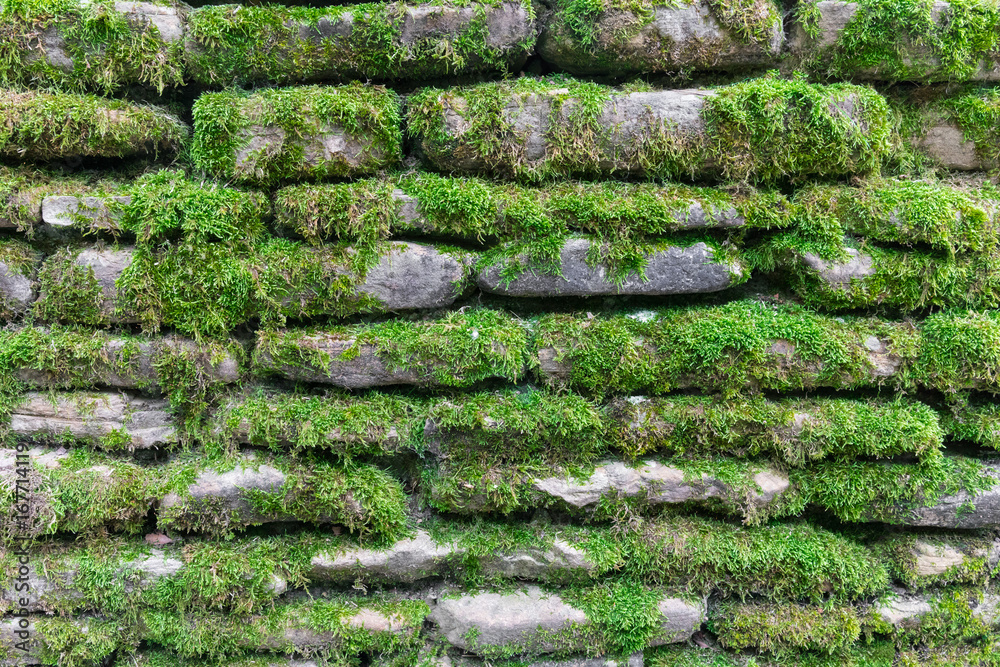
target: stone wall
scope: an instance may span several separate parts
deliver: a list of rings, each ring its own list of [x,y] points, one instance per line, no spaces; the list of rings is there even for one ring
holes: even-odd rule
[[[0,0],[0,665],[76,667],[779,667],[989,666],[1000,654],[1000,314],[1000,95],[1000,7],[994,1],[686,0],[675,3],[556,0],[455,0],[278,6],[87,0]]]

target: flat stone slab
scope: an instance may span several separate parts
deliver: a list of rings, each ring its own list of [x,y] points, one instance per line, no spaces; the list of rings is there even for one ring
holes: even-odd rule
[[[864,24],[870,17],[864,13],[876,14],[887,9],[883,6],[873,5],[866,9],[864,4],[842,0],[811,0],[798,10],[812,13],[810,32],[799,21],[793,25],[790,47],[800,66],[814,72],[835,76],[848,76],[855,80],[931,82],[944,81],[1000,81],[1000,59],[996,50],[972,51],[967,62],[959,63],[969,71],[956,72],[943,61],[955,54],[943,53],[930,39],[907,33],[905,27],[894,28],[872,36],[884,49],[889,43],[898,54],[898,62],[882,63],[874,67],[855,59],[858,46],[853,42],[842,38],[843,33],[854,24]],[[943,36],[947,34],[956,18],[950,3],[943,0],[935,0],[930,6],[930,19],[937,33]],[[965,11],[990,11],[990,5],[983,3],[982,7],[970,6]],[[888,18],[875,15],[875,20]]]
[[[6,129],[0,144],[0,155],[20,160],[57,160],[75,158],[121,158],[150,155],[170,156],[178,150],[188,134],[188,128],[178,118],[156,107],[83,95],[6,90],[0,88],[0,122]],[[45,132],[38,132],[38,123],[44,123],[53,128]]]
[[[156,447],[169,447],[177,442],[176,423],[166,399],[148,398],[125,393],[95,392],[56,393],[48,392],[29,392],[10,415],[10,430],[17,436],[39,441],[65,443],[67,435],[76,441],[103,448],[116,449],[144,449]]]
[[[995,481],[994,486],[976,495],[963,490],[954,494],[943,496],[934,505],[919,507],[907,512],[902,512],[894,522],[904,525],[958,529],[993,528],[1000,526],[1000,463],[983,463],[984,472]]]
[[[465,4],[446,2],[438,5],[392,1],[376,17],[367,5],[357,8],[349,6],[327,7],[325,16],[312,12],[308,19],[286,6],[244,7],[237,13],[226,7],[201,7],[190,14],[184,55],[191,79],[203,85],[262,84],[268,83],[284,85],[303,82],[440,78],[477,72],[518,71],[532,51],[536,30],[531,3],[506,0],[496,3],[477,2]],[[265,57],[280,43],[280,57],[275,62]],[[371,39],[372,30],[380,31],[380,39]],[[228,28],[219,36],[220,24]]]
[[[41,255],[17,241],[12,241],[5,245],[0,245],[0,318],[7,320],[16,320],[26,313],[36,298],[38,271],[41,264]]]
[[[619,283],[607,265],[600,263],[593,267],[588,260],[594,242],[587,239],[569,239],[563,245],[557,266],[543,266],[523,255],[513,260],[502,260],[477,272],[476,281],[482,291],[510,296],[536,297],[622,295],[638,295],[657,296],[677,294],[714,292],[725,289],[739,280],[743,269],[735,262],[719,261],[714,250],[703,241],[687,247],[672,246],[649,251],[643,277],[631,272]],[[524,267],[523,272],[514,280],[506,281],[502,273],[513,263]]]
[[[577,75],[617,75],[685,70],[731,70],[776,63],[783,41],[781,9],[768,0],[754,2],[751,14],[761,34],[748,38],[738,35],[721,21],[710,3],[703,0],[679,5],[654,4],[641,7],[645,13],[625,7],[606,8],[602,11],[585,17],[588,39],[586,43],[579,37],[580,27],[569,25],[559,3],[539,40],[538,51],[542,58],[559,68]]]
[[[380,257],[378,264],[367,271],[362,282],[356,287],[358,292],[375,300],[380,308],[388,311],[439,308],[448,306],[469,289],[471,281],[469,268],[473,257],[457,252],[443,252],[434,246],[405,242],[392,242],[389,250]]]
[[[356,177],[394,166],[401,158],[401,133],[399,100],[394,92],[380,86],[308,86],[284,89],[267,89],[252,93],[227,92],[202,94],[193,106],[194,123],[197,130],[191,155],[196,165],[219,178],[263,185],[284,181]],[[345,115],[353,119],[349,124],[342,120]]]
[[[930,113],[924,122],[924,132],[912,141],[915,148],[925,154],[944,169],[963,171],[974,171],[990,169],[994,166],[982,158],[974,142],[968,139],[963,129],[953,120],[942,115]]]
[[[120,231],[119,222],[124,209],[131,201],[131,197],[126,195],[106,197],[67,195],[50,195],[43,198],[41,202],[41,219],[43,223],[55,229],[79,229],[85,232],[101,231],[115,233]]]
[[[99,246],[73,250],[62,250],[46,259],[40,271],[45,283],[52,286],[52,294],[43,289],[39,295],[39,305],[50,319],[75,323],[81,319],[62,307],[61,292],[67,290],[74,295],[93,293],[97,313],[84,312],[82,317],[99,317],[102,323],[133,323],[138,321],[133,308],[122,298],[118,286],[118,281],[133,262],[135,247],[108,248]],[[99,322],[87,321],[81,323],[94,324]]]
[[[478,654],[501,650],[530,656],[561,651],[585,653],[592,647],[592,638],[587,637],[585,631],[592,622],[583,611],[568,604],[556,594],[543,592],[539,587],[528,586],[524,590],[509,594],[487,593],[468,594],[457,598],[441,597],[427,618],[437,625],[440,633],[453,646]],[[662,626],[650,641],[650,646],[687,640],[702,625],[706,612],[704,603],[693,603],[666,597],[658,607],[663,617]]]

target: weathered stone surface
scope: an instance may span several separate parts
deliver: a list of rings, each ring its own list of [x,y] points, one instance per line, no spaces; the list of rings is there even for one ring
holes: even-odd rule
[[[76,228],[88,232],[98,231],[115,232],[119,231],[119,223],[124,207],[130,203],[131,196],[114,196],[107,198],[88,196],[62,195],[45,196],[41,203],[41,221],[54,228]]]
[[[584,653],[592,649],[593,639],[582,633],[591,623],[584,612],[564,602],[558,595],[545,592],[535,586],[528,586],[524,590],[508,594],[480,593],[454,598],[439,598],[428,619],[438,625],[440,632],[449,643],[464,650],[479,654],[500,649],[531,655],[565,651]],[[678,599],[666,598],[657,606],[663,616],[662,627],[650,640],[650,646],[685,641],[702,625],[706,611],[704,603],[691,603]]]
[[[361,548],[348,550],[339,554],[325,553],[316,554],[311,560],[310,581],[346,581],[361,577],[406,582],[410,582],[444,573],[456,558],[460,558],[464,551],[451,544],[436,544],[427,531],[418,531],[414,537],[398,541],[386,550],[365,549]]]
[[[301,82],[432,78],[498,70],[517,71],[531,53],[536,31],[530,3],[506,0],[496,3],[390,3],[374,18],[372,8],[333,7],[320,17],[316,11],[307,18],[276,5],[264,7],[244,7],[237,13],[226,7],[202,7],[191,14],[185,57],[192,80],[205,85],[261,83],[293,84]],[[229,24],[229,35],[217,36],[220,23]],[[371,38],[372,30],[382,31],[378,40]],[[213,35],[214,40],[203,39],[203,33]]]
[[[160,391],[160,371],[155,367],[159,361],[173,355],[191,361],[207,382],[234,383],[240,379],[240,363],[232,352],[221,347],[175,336],[170,336],[154,339],[142,339],[106,336],[99,352],[85,359],[77,360],[78,366],[74,368],[48,366],[43,362],[36,365],[22,366],[16,370],[17,377],[30,386],[49,388],[98,386],[125,389],[142,389],[155,392]]]
[[[994,486],[976,495],[961,490],[954,494],[943,496],[934,505],[918,507],[910,511],[901,512],[896,522],[904,525],[949,528],[986,528],[1000,526],[1000,463],[983,463],[984,472],[995,481]]]
[[[706,501],[712,499],[733,502],[737,497],[750,506],[760,508],[778,500],[790,487],[789,479],[777,470],[763,469],[753,474],[752,481],[758,487],[750,492],[734,489],[725,482],[706,473],[694,477],[680,469],[649,460],[634,468],[620,462],[611,462],[598,466],[586,481],[578,481],[568,476],[537,479],[531,484],[537,492],[551,499],[558,500],[573,508],[582,509],[593,508],[603,499],[613,495],[628,498],[641,496],[651,504],[671,504]]]
[[[854,41],[841,43],[841,35],[853,22],[866,20],[858,13],[867,11],[862,3],[839,0],[812,0],[798,11],[809,10],[812,36],[800,22],[795,23],[789,45],[795,57],[814,71],[826,71],[862,80],[933,82],[954,80],[993,81],[1000,79],[1000,59],[996,50],[983,50],[969,54],[970,60],[959,64],[970,69],[968,73],[956,74],[953,63],[944,63],[944,57],[955,55],[943,52],[932,40],[908,34],[906,27],[879,35],[880,39],[892,44],[899,57],[899,63],[882,63],[872,68],[854,60],[857,46]],[[947,34],[956,19],[950,3],[943,0],[934,0],[930,5],[929,17],[937,32]],[[888,11],[884,6],[873,5],[866,9],[870,12]],[[973,6],[962,9],[976,11]]]
[[[13,411],[10,418],[10,430],[18,436],[46,441],[51,439],[62,443],[67,435],[76,440],[93,445],[114,448],[141,449],[170,446],[177,441],[176,425],[167,400],[146,398],[124,393],[47,393],[30,392]]]
[[[918,540],[914,545],[912,552],[914,559],[914,574],[918,577],[931,577],[943,574],[953,568],[959,567],[967,561],[967,555],[953,546],[945,544],[935,544]]]
[[[372,298],[385,310],[400,310],[444,307],[451,304],[469,288],[469,270],[470,258],[454,253],[446,253],[433,246],[404,242],[393,242],[389,251],[380,258],[378,264],[366,272],[363,282],[357,286],[357,291]]]
[[[103,321],[114,323],[130,323],[138,321],[120,297],[117,281],[131,265],[135,251],[133,247],[110,248],[100,247],[89,247],[74,253],[58,253],[47,259],[43,265],[42,270],[52,285],[53,292],[68,290],[75,292],[88,292],[96,288],[99,292],[98,312]],[[50,295],[43,290],[39,295],[40,302],[52,298],[59,298],[58,294]],[[73,313],[60,313],[69,322],[74,322]]]
[[[921,617],[932,612],[931,595],[910,595],[900,591],[880,602],[876,607],[876,612],[882,620],[897,629],[911,629],[919,627]]]
[[[0,137],[0,155],[19,160],[44,160],[86,158],[120,158],[149,155],[170,155],[176,152],[188,134],[187,126],[174,116],[156,107],[90,96],[0,89],[0,123],[6,130]],[[44,124],[46,131],[38,131]]]
[[[647,16],[627,8],[610,8],[588,17],[587,31],[593,35],[586,45],[567,23],[564,12],[556,11],[539,40],[538,53],[559,68],[578,75],[621,74],[699,69],[726,70],[765,65],[778,59],[783,40],[781,10],[768,0],[758,0],[753,7],[753,19],[767,24],[766,34],[748,38],[736,34],[719,21],[710,2],[702,0],[688,4],[643,6],[651,15]]]
[[[25,313],[36,298],[36,281],[40,259],[40,255],[34,254],[29,258],[27,267],[23,265],[23,259],[10,257],[0,247],[0,317],[7,319],[16,319]]]
[[[915,147],[927,155],[935,162],[945,169],[968,171],[987,169],[991,166],[981,159],[974,142],[968,139],[956,122],[940,114],[932,114],[924,121],[925,131],[913,140]]]
[[[23,621],[19,618],[12,618],[0,620],[0,664],[4,667],[12,667],[24,665],[41,665],[42,646],[38,639],[38,633],[32,617],[25,617]]]
[[[623,659],[598,657],[599,658],[571,658],[558,660],[541,658],[527,663],[519,660],[510,664],[516,664],[520,667],[643,667],[644,663],[643,653],[637,652]],[[446,655],[429,660],[426,667],[486,667],[490,665],[497,667],[504,667],[505,663],[493,660],[487,661],[465,656],[454,658]]]
[[[194,125],[197,129],[191,154],[196,166],[218,177],[263,185],[284,181],[355,177],[393,166],[401,160],[401,134],[399,101],[395,93],[380,86],[306,86],[288,89],[267,89],[248,94],[233,92],[203,93],[193,106]]]
[[[844,289],[850,286],[853,281],[860,280],[875,274],[876,270],[871,256],[852,248],[847,248],[846,252],[851,258],[843,262],[827,261],[812,253],[802,253],[801,262],[833,289]]]
[[[483,291],[511,296],[532,297],[555,296],[642,295],[655,296],[675,294],[713,292],[727,288],[739,279],[742,269],[736,262],[717,261],[715,250],[703,242],[686,247],[672,246],[648,252],[644,279],[635,273],[629,273],[620,284],[616,283],[608,267],[603,264],[592,266],[588,260],[593,242],[587,239],[568,239],[561,250],[559,265],[552,267],[539,265],[522,256],[515,260],[525,267],[524,272],[511,281],[504,280],[503,272],[509,262],[503,260],[478,271],[477,284]]]

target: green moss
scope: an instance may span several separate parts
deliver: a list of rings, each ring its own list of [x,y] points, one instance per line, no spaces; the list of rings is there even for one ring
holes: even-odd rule
[[[995,483],[978,460],[956,457],[936,457],[917,464],[887,464],[868,462],[822,462],[805,469],[791,471],[790,479],[801,494],[811,502],[832,513],[840,519],[848,522],[871,521],[896,522],[918,507],[932,506],[942,497],[964,491],[974,498],[979,492],[992,488]]]
[[[27,279],[32,287],[35,288],[40,256],[29,244],[17,239],[0,239],[0,272],[6,280],[21,278]],[[19,318],[30,306],[22,301],[5,293],[0,299],[0,320],[8,321]]]
[[[838,244],[848,231],[874,240],[905,244],[924,243],[949,252],[964,251],[993,251],[999,243],[995,220],[997,204],[994,192],[987,188],[964,188],[933,181],[914,181],[873,178],[863,182],[860,187],[814,185],[798,190],[792,200],[796,210],[796,226],[804,232],[803,237],[814,237]]]
[[[61,94],[0,90],[0,107],[3,121],[0,125],[0,155],[39,160],[48,160],[79,156],[118,158],[149,154],[173,155],[187,141],[188,129],[179,120],[159,109],[118,100],[110,100],[90,95]]]
[[[950,645],[943,645],[932,648],[909,649],[900,651],[898,667],[996,667],[1000,662],[1000,652],[994,637],[978,645],[961,643]]]
[[[970,441],[979,445],[996,449],[1000,449],[1000,406],[990,402],[976,401],[970,401],[968,397],[958,396],[956,401],[948,409],[941,412],[941,422],[950,439]]]
[[[298,393],[280,393],[259,389],[249,394],[232,396],[214,416],[210,432],[203,436],[235,451],[241,443],[278,450],[290,447],[294,450],[325,449],[346,460],[356,457],[394,454],[421,446],[427,406],[423,400],[375,392],[360,397],[335,393],[321,396]]]
[[[396,94],[383,87],[355,83],[340,87],[316,86],[263,90],[253,93],[234,91],[202,94],[194,104],[193,111],[195,133],[191,154],[195,166],[218,177],[267,185],[286,180],[318,179],[357,176],[391,166],[398,162],[401,150],[400,109]],[[311,142],[331,128],[354,138],[347,143],[359,142],[362,147],[355,160],[342,155],[316,161],[324,151],[317,151]],[[255,143],[252,137],[265,130],[269,133],[265,143]]]
[[[596,654],[627,655],[646,648],[652,640],[662,634],[664,616],[657,607],[664,596],[664,591],[649,588],[640,582],[621,579],[605,582],[588,588],[569,591],[563,596],[567,603],[583,610],[593,627],[589,630],[599,638],[597,645],[589,648]]]
[[[977,608],[983,601],[984,590],[977,588],[951,587],[928,599],[930,610],[913,618],[909,618],[893,626],[882,620],[876,631],[889,635],[901,646],[948,646],[960,642],[980,643],[995,637],[989,618],[979,615]],[[878,604],[893,606],[895,600],[895,594],[887,594]]]
[[[250,242],[264,235],[264,224],[270,214],[270,201],[261,193],[220,186],[213,182],[200,182],[186,178],[182,171],[162,170],[139,178],[126,190],[131,202],[124,208],[120,224],[123,230],[135,235],[138,242],[144,244],[182,236],[203,242],[214,240],[237,242]]]
[[[421,79],[476,72],[506,71],[529,54],[534,40],[504,45],[488,32],[487,18],[498,2],[476,4],[460,1],[444,3],[443,9],[472,10],[472,19],[436,36],[415,40],[403,32],[411,21],[403,9],[395,10],[379,4],[361,4],[333,9],[326,7],[245,6],[233,5],[208,6],[192,11],[188,26],[188,41],[194,46],[185,55],[192,79],[204,85],[242,85],[258,83],[275,83],[281,85],[320,80]],[[525,2],[522,8],[533,18],[532,4]],[[349,26],[346,35],[338,28],[342,25]]]
[[[542,180],[558,176],[613,173],[618,169],[640,170],[646,177],[668,179],[708,174],[752,182],[794,179],[811,174],[829,176],[876,171],[890,147],[890,112],[884,99],[871,89],[843,84],[816,86],[803,81],[766,77],[716,89],[716,95],[707,98],[701,113],[705,128],[702,133],[650,122],[643,140],[630,137],[622,147],[617,127],[606,127],[601,120],[602,110],[614,99],[615,89],[563,78],[484,83],[474,87],[420,90],[409,99],[409,129],[431,161],[451,167],[453,158],[473,157],[490,168],[490,173],[527,180]],[[545,156],[529,162],[524,155],[527,129],[516,127],[505,107],[513,101],[542,93],[551,100]],[[452,135],[443,123],[445,106],[465,119],[461,136]]]
[[[685,645],[669,645],[646,651],[645,664],[651,667],[856,667],[894,667],[896,656],[895,646],[889,641],[874,641],[870,644],[856,644],[833,653],[810,651],[782,650],[778,655],[727,652],[716,648],[702,648]]]
[[[32,309],[33,315],[42,321],[74,323],[98,327],[110,324],[110,314],[104,307],[104,292],[96,277],[92,266],[76,263],[81,249],[63,247],[46,259],[39,273],[39,297]]]
[[[543,316],[538,323],[535,347],[542,361],[540,379],[547,384],[572,387],[593,394],[646,391],[661,393],[688,386],[730,395],[747,390],[764,389],[784,391],[823,386],[844,389],[881,384],[895,380],[877,369],[866,343],[872,336],[886,342],[890,351],[904,359],[915,356],[918,334],[910,325],[862,318],[827,318],[793,306],[775,306],[753,301],[739,301],[712,308],[686,307],[627,315],[614,315],[589,318],[558,314]]]
[[[80,620],[61,618],[41,618],[35,621],[36,640],[40,648],[38,652],[42,664],[72,667],[89,667],[100,664],[111,658],[115,651],[128,646],[128,639],[123,636],[117,624],[113,621],[91,618]]]
[[[105,172],[84,176],[76,175],[66,176],[57,172],[27,167],[12,168],[0,165],[0,223],[16,229],[30,239],[34,237],[36,228],[41,224],[41,204],[44,197],[49,196],[67,195],[105,197],[121,190],[121,184],[115,180],[118,176]],[[83,233],[92,233],[110,226],[111,220],[101,220],[96,224],[88,217],[81,215],[75,226]]]
[[[972,0],[950,3],[947,12],[940,16],[930,0],[866,0],[860,3],[847,25],[839,31],[833,44],[817,48],[813,45],[805,66],[812,71],[830,77],[866,76],[874,70],[881,81],[942,81],[965,80],[976,77],[1000,48],[1000,36],[995,27],[1000,18],[1000,10],[991,3]],[[798,6],[797,13],[808,20],[817,10],[814,2]]]
[[[390,370],[407,369],[418,370],[423,383],[464,388],[484,379],[497,377],[517,382],[523,376],[528,335],[519,321],[499,311],[481,308],[464,311],[452,311],[433,319],[411,321],[396,319],[376,324],[335,327],[321,330],[260,331],[254,354],[255,366],[263,372],[286,370],[328,377],[332,362],[356,359],[363,346],[371,345]],[[334,357],[322,349],[324,342],[352,341],[351,347]]]
[[[144,25],[115,9],[115,3],[110,0],[88,3],[71,0],[18,0],[4,3],[0,14],[0,85],[34,85],[43,84],[74,91],[95,90],[108,94],[130,84],[141,84],[153,87],[162,94],[164,88],[183,85],[182,39],[171,42],[165,41],[156,26],[151,23]],[[68,57],[72,62],[68,68],[58,63],[61,58]],[[177,10],[181,18],[185,13],[180,7],[161,3]]]
[[[612,446],[632,456],[658,450],[694,454],[720,451],[742,456],[764,454],[776,456],[788,464],[799,465],[821,458],[888,457],[911,453],[927,459],[937,456],[944,436],[936,413],[928,406],[899,398],[891,402],[867,402],[844,399],[792,400],[770,401],[763,398],[752,398],[738,402],[713,400],[700,397],[675,397],[644,400],[616,399],[610,406],[610,434]]]
[[[928,316],[920,325],[920,351],[913,370],[913,377],[918,384],[951,393],[961,389],[979,388],[995,392],[1000,372],[1000,317],[993,311],[955,311],[935,313]]]
[[[845,649],[858,640],[862,629],[862,624],[856,611],[852,607],[830,606],[823,607],[786,604],[723,603],[713,610],[709,619],[709,629],[717,635],[721,646],[736,649],[754,648],[763,652],[778,652],[789,649],[798,650],[811,650],[830,653]]]
[[[481,465],[496,465],[506,461],[515,462],[541,458],[548,462],[590,460],[605,450],[601,414],[593,403],[572,394],[555,395],[540,391],[506,391],[457,396],[433,403],[427,417],[435,426],[429,437],[431,446],[452,461],[477,462]]]
[[[998,143],[1000,123],[1000,95],[992,89],[976,89],[969,92],[943,98],[926,106],[924,113],[930,118],[943,116],[957,124],[962,131],[966,140],[974,143],[977,156],[982,163],[984,169],[996,169],[1000,164],[1000,151],[997,147]]]

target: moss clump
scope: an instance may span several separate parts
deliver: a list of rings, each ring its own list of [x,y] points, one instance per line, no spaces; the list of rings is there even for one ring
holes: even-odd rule
[[[354,84],[336,87],[310,86],[263,90],[253,93],[234,91],[202,94],[194,104],[193,113],[195,132],[191,152],[195,166],[208,173],[228,179],[268,185],[287,180],[336,178],[362,175],[392,166],[399,160],[401,149],[400,109],[397,95],[383,87]],[[322,144],[322,137],[333,133],[346,139],[344,149],[333,151]]]
[[[811,71],[830,77],[870,77],[885,81],[950,81],[977,78],[1000,51],[1000,33],[995,29],[1000,17],[1000,10],[992,3],[973,0],[951,3],[945,12],[940,12],[928,0],[865,0],[858,4],[850,20],[837,34],[834,43],[820,47],[810,43],[810,54],[805,65]],[[796,11],[808,34],[814,39],[820,38],[816,24],[820,10],[814,1],[799,5]]]
[[[937,119],[942,117],[955,123],[963,132],[965,139],[974,143],[976,152],[983,169],[995,169],[1000,167],[1000,131],[1000,94],[991,89],[982,89],[940,99],[924,107],[923,114],[926,119]]]
[[[265,223],[270,216],[270,203],[264,194],[221,186],[216,183],[188,179],[183,172],[176,170],[162,170],[139,178],[126,190],[131,202],[124,208],[120,224],[123,230],[134,235],[139,243],[145,244],[183,236],[200,242],[215,240],[227,242],[250,242],[263,236]]]
[[[717,648],[698,648],[682,644],[659,647],[646,652],[644,663],[650,667],[787,667],[792,664],[798,667],[893,667],[896,657],[895,645],[888,641],[874,641],[870,644],[856,644],[834,653],[786,650],[775,656],[763,654],[726,652]]]
[[[583,398],[572,394],[555,395],[540,391],[506,391],[457,396],[433,403],[427,416],[434,428],[429,434],[430,447],[454,463],[460,460],[469,463],[476,461],[481,465],[495,465],[506,461],[515,462],[541,458],[550,463],[566,461],[587,461],[604,451],[602,418],[597,406]]]
[[[708,175],[752,182],[798,179],[806,175],[832,176],[876,171],[890,148],[890,115],[886,101],[872,89],[842,84],[819,86],[801,81],[767,77],[716,89],[700,112],[704,127],[679,127],[667,120],[649,120],[633,134],[622,136],[617,126],[609,127],[602,116],[620,93],[609,87],[559,78],[537,80],[524,78],[450,90],[424,89],[410,97],[410,130],[432,162],[446,170],[460,169],[467,158],[488,168],[491,173],[534,181],[576,174],[610,174],[620,171],[661,179]],[[534,131],[534,122],[518,127],[506,107],[539,95],[549,101],[550,117],[545,135],[546,155],[537,159],[526,159],[527,133]],[[455,134],[445,126],[445,107],[464,118],[461,134]]]
[[[854,608],[838,606],[826,607],[776,603],[768,604],[736,603],[723,603],[714,609],[709,619],[709,629],[717,635],[721,646],[734,649],[752,648],[764,652],[779,652],[783,650],[810,650],[832,653],[848,648],[858,640],[861,634],[862,622]]]
[[[980,462],[973,459],[940,456],[915,464],[887,464],[868,462],[821,462],[808,468],[793,470],[789,478],[803,497],[833,514],[843,521],[853,522],[868,521],[898,522],[916,508],[932,506],[942,497],[964,491],[972,497],[993,487],[995,482]]]
[[[898,384],[894,371],[869,347],[873,338],[888,349],[887,360],[914,358],[920,336],[912,325],[861,318],[828,318],[794,306],[776,306],[754,301],[739,301],[712,308],[691,307],[591,318],[563,314],[543,316],[538,323],[536,341],[540,380],[549,385],[573,387],[588,393],[639,392],[663,393],[686,386],[730,395],[748,390],[767,389],[783,391],[817,387],[851,388],[889,383]]]
[[[187,141],[188,128],[176,118],[159,109],[118,100],[110,100],[90,95],[58,94],[12,90],[0,90],[0,104],[2,123],[0,131],[0,155],[21,159],[48,160],[72,157],[95,157],[118,158],[150,154],[172,155]]]
[[[921,598],[916,601],[929,603],[930,610],[914,615],[905,613],[907,617],[893,625],[881,618],[875,620],[875,631],[889,635],[901,646],[949,646],[961,642],[977,643],[982,644],[995,637],[991,617],[980,613],[979,607],[984,603],[984,589],[959,586],[944,589],[938,594],[928,598]],[[896,595],[890,592],[877,602],[877,607],[886,606],[890,608],[889,614],[893,613],[892,607],[897,604]]]
[[[360,397],[334,393],[320,396],[301,393],[279,393],[258,388],[250,394],[232,396],[214,416],[210,432],[204,436],[206,440],[219,442],[222,446],[235,450],[242,443],[279,450],[291,446],[292,450],[324,449],[345,460],[375,455],[388,455],[420,447],[428,407],[424,400],[374,392]]]
[[[563,596],[567,603],[584,611],[591,625],[587,633],[593,635],[595,643],[587,649],[596,654],[627,655],[645,648],[662,634],[664,615],[657,606],[665,596],[664,590],[652,589],[640,582],[623,578],[604,582],[588,588],[567,590]]]
[[[765,454],[776,456],[788,464],[797,465],[823,458],[888,457],[912,453],[924,458],[937,457],[944,435],[936,413],[926,405],[900,399],[889,402],[870,402],[842,399],[790,400],[773,401],[753,397],[736,403],[697,397],[640,399],[617,399],[610,406],[610,434],[612,446],[632,456],[658,450],[694,454],[720,451],[743,456]]]
[[[102,172],[95,174],[66,176],[54,171],[25,167],[13,168],[0,166],[0,227],[16,229],[30,239],[34,237],[36,229],[42,224],[41,211],[42,200],[48,196],[66,195],[99,197],[109,202],[106,198],[120,191],[123,186],[116,180],[119,176]],[[94,220],[84,215],[80,215],[74,226],[83,233],[93,233],[113,225],[109,219]]]
[[[33,637],[39,648],[38,657],[42,664],[51,665],[66,665],[66,667],[88,667],[109,660],[116,651],[130,647],[129,637],[121,632],[119,625],[113,621],[94,618],[79,619],[42,617],[35,621],[34,629],[37,636]]]
[[[954,536],[930,533],[926,534],[905,533],[888,536],[872,543],[872,548],[884,557],[890,568],[893,578],[911,590],[946,584],[967,584],[984,585],[991,575],[990,552],[993,546],[991,537],[987,535]],[[937,573],[920,572],[921,556],[937,562],[951,562],[956,556],[960,560]]]
[[[994,311],[953,311],[935,313],[927,317],[921,324],[920,346],[919,354],[913,369],[913,378],[917,384],[952,393],[962,389],[978,388],[996,392],[1000,372],[1000,316]]]
[[[81,250],[65,246],[46,259],[39,273],[39,297],[32,309],[33,315],[41,321],[71,323],[98,327],[109,325],[112,313],[105,306],[105,293],[95,275],[93,266],[77,263]]]
[[[983,639],[978,644],[958,643],[951,645],[940,645],[933,648],[910,648],[900,651],[897,663],[899,667],[996,667],[1000,662],[1000,649],[995,638]]]
[[[959,396],[950,409],[941,412],[941,422],[950,439],[970,441],[979,445],[996,449],[1000,449],[1000,407],[993,403],[976,400],[971,400],[966,396]]]
[[[533,36],[512,43],[509,36],[490,32],[489,14],[496,10],[497,2],[473,3],[449,2],[442,4],[442,29],[415,41],[410,24],[420,20],[409,15],[407,5],[360,4],[332,9],[328,7],[242,6],[236,5],[204,6],[191,13],[188,26],[186,62],[193,79],[201,84],[225,86],[270,83],[282,85],[321,80],[370,80],[435,78],[448,75],[505,70],[519,64],[531,51]],[[472,9],[472,20],[448,23],[448,13]],[[530,2],[522,5],[529,18],[535,17]]]
[[[482,308],[465,311],[453,311],[434,319],[411,321],[396,319],[376,324],[335,327],[321,330],[260,331],[253,361],[259,371],[288,373],[294,376],[328,378],[334,364],[356,359],[364,347],[370,346],[389,370],[408,370],[419,376],[419,383],[464,388],[486,378],[502,378],[514,383],[523,377],[527,347],[527,332],[519,321],[500,311]],[[335,355],[324,349],[328,345],[337,350]],[[341,343],[348,343],[347,349],[342,349]]]
[[[162,93],[164,88],[183,85],[182,40],[167,41],[153,22],[119,11],[111,0],[87,3],[76,0],[18,0],[4,3],[0,13],[0,85],[36,85],[40,83],[74,91],[93,90],[109,94],[128,84],[149,85]],[[181,7],[163,2],[160,7],[176,11],[180,22],[186,14]]]
[[[839,244],[848,231],[874,240],[909,245],[915,243],[927,244],[951,253],[963,251],[984,252],[995,250],[998,244],[998,231],[996,223],[998,204],[996,193],[990,188],[964,188],[935,181],[918,181],[872,178],[863,182],[860,187],[814,185],[798,190],[793,198],[795,226],[804,232],[803,237]]]

